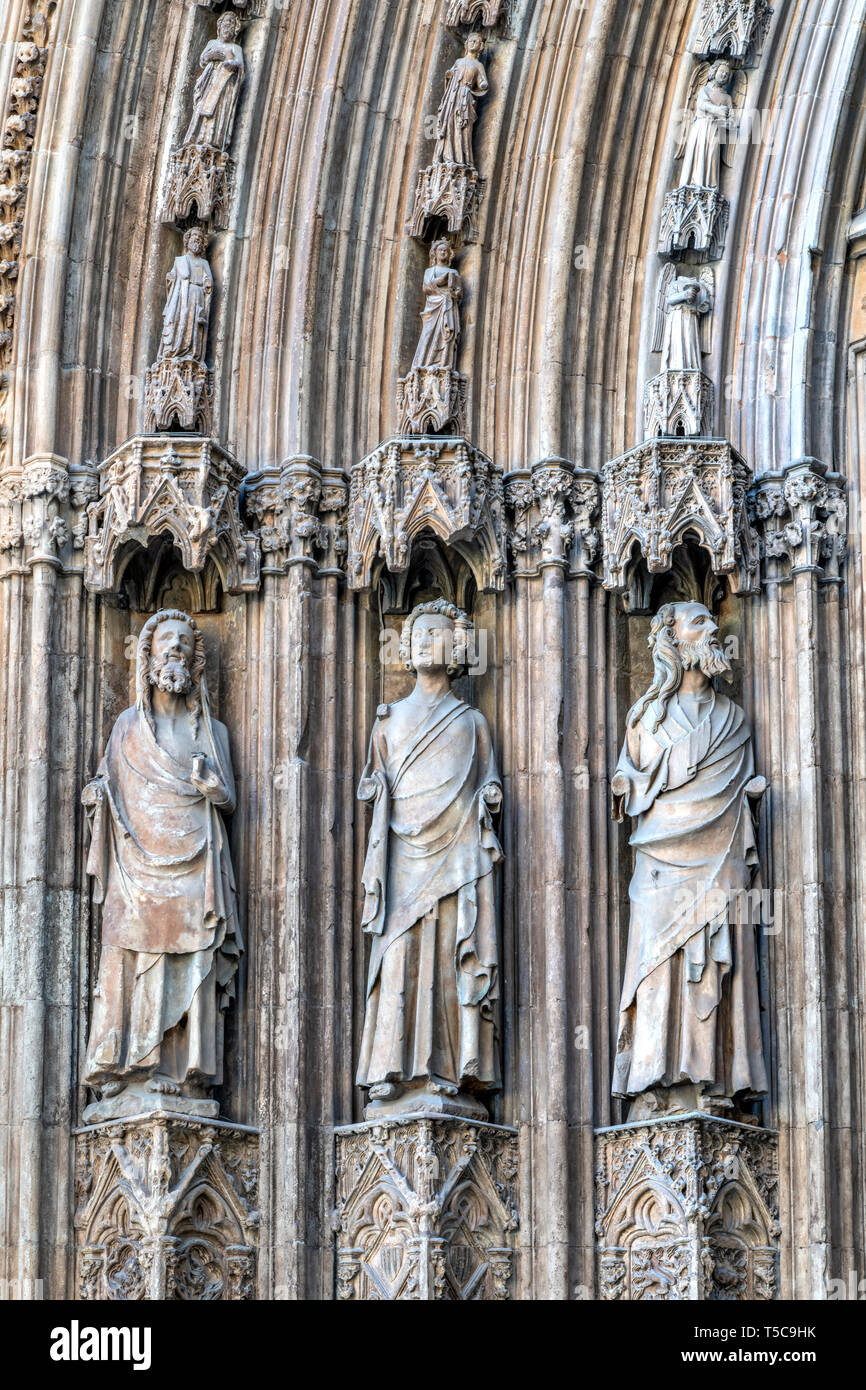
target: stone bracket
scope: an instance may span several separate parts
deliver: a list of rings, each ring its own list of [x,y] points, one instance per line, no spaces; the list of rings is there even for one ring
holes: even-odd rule
[[[712,380],[700,370],[668,370],[651,379],[646,385],[644,402],[645,434],[647,438],[662,436],[681,437],[711,437],[714,421],[715,391]]]
[[[665,198],[660,229],[658,249],[661,255],[675,259],[686,257],[692,260],[717,260],[723,257],[729,214],[729,202],[715,187],[685,186],[669,191]]]
[[[699,26],[693,50],[696,57],[707,60],[725,57],[747,67],[755,66],[759,60],[761,47],[768,31],[773,9],[768,0],[704,0]]]
[[[461,235],[466,243],[477,241],[478,231],[478,214],[487,180],[471,165],[440,162],[418,171],[413,212],[406,224],[406,230],[409,235],[424,241],[429,234],[429,220],[440,217],[446,219],[448,232],[453,235]]]
[[[219,1301],[255,1299],[258,1229],[258,1131],[253,1128],[166,1111],[81,1128],[75,1132],[76,1217],[75,1224],[78,1258],[78,1297],[84,1300],[140,1300]]]
[[[463,434],[466,411],[467,387],[466,377],[449,367],[418,367],[411,370],[397,381],[397,405],[401,434],[418,435],[440,431],[452,426],[457,434]]]
[[[383,1301],[496,1301],[509,1299],[517,1215],[518,1169],[517,1131],[509,1128],[439,1114],[384,1119],[335,1130],[337,1187],[337,1298],[341,1300]]]
[[[596,1131],[596,1230],[600,1296],[602,1300],[650,1301],[767,1300],[777,1299],[778,1221],[778,1137],[775,1132],[697,1113],[640,1124],[629,1124]]]
[[[443,16],[442,21],[447,27],[456,28],[465,25],[479,24],[487,28],[493,28],[499,21],[508,19],[508,0],[443,0]]]

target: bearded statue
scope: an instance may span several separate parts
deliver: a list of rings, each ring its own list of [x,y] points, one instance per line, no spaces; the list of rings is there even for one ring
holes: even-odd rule
[[[214,1117],[219,1111],[209,1092],[222,1078],[223,1013],[233,993],[241,942],[234,881],[223,814],[234,810],[235,794],[227,731],[209,712],[202,633],[193,619],[179,610],[164,610],[147,620],[138,640],[136,703],[117,718],[96,776],[81,795],[93,829],[86,871],[95,879],[94,901],[102,905],[101,957],[84,1072],[85,1083],[101,1092],[102,1100],[84,1111],[88,1122],[165,1106]]]
[[[713,689],[712,678],[730,670],[710,612],[698,602],[666,604],[652,621],[649,643],[654,661],[654,683],[628,714],[626,739],[611,786],[614,818],[634,817],[635,868],[630,887],[630,926],[613,1083],[614,1096],[635,1098],[628,1119],[641,1120],[662,1113],[697,1110],[729,1114],[766,1089],[758,988],[756,815],[767,782],[755,776],[751,732],[742,709]]]

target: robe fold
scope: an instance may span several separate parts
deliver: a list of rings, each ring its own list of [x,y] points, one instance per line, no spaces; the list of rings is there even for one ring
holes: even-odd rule
[[[454,269],[433,265],[426,270],[424,278],[425,306],[421,314],[422,328],[412,367],[454,367],[460,331],[460,322],[458,305],[461,289],[460,275]]]
[[[629,732],[616,770],[629,784],[626,794],[614,798],[618,820],[626,814],[638,820],[630,841],[637,853],[630,888],[631,916],[612,1093],[633,1097],[656,1085],[705,1084],[711,1092],[730,1097],[742,1092],[758,1094],[766,1090],[759,1008],[756,941],[758,860],[752,815],[745,790],[754,773],[751,733],[742,710],[725,696],[714,693],[695,725],[676,694],[671,698],[662,724],[651,731],[659,708],[654,702]]]
[[[157,1072],[175,1081],[219,1084],[222,1061],[222,1013],[233,993],[241,943],[233,874],[225,827],[218,807],[191,784],[191,773],[160,746],[142,711],[136,705],[118,717],[96,776],[97,793],[87,871],[95,880],[94,901],[102,904],[102,951],[84,1077],[90,1085]],[[227,735],[204,711],[202,721],[205,750],[233,804],[234,789]]]
[[[373,817],[363,875],[366,902],[361,926],[372,938],[364,1031],[357,1079],[359,1085],[437,1077],[461,1087],[468,1081],[481,1090],[499,1087],[495,1008],[498,997],[498,959],[492,868],[503,856],[482,789],[500,785],[485,718],[449,692],[403,739],[395,738],[388,716],[379,718],[372,732],[369,759],[359,789],[359,799],[373,803]]]
[[[216,39],[209,42],[201,54],[200,63],[202,70],[195,85],[193,115],[184,138],[184,144],[206,144],[223,151],[228,149],[244,71],[243,53],[240,45]]]
[[[481,96],[487,92],[489,84],[482,64],[473,58],[465,56],[457,61],[447,74],[446,87],[437,115],[437,142],[433,156],[437,163],[453,163],[473,167],[473,128],[477,118],[476,95]]]

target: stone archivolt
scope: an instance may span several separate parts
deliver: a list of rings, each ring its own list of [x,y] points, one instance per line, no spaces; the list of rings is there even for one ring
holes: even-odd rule
[[[215,561],[228,592],[256,590],[259,582],[259,544],[256,536],[242,527],[238,506],[243,471],[234,458],[214,440],[191,435],[139,436],[127,441],[104,461],[99,470],[99,498],[87,507],[88,527],[85,543],[85,583],[92,592],[115,592],[121,553],[130,542],[145,546],[151,538],[167,532],[180,553],[184,568],[197,574],[211,558]]]
[[[170,1300],[189,1301],[246,1300],[255,1298],[256,1274],[255,1254],[258,1229],[258,1131],[217,1121],[206,1123],[168,1112],[88,1127],[76,1132],[76,1227],[78,1256],[78,1296],[84,1300]]]
[[[349,547],[348,580],[351,588],[367,588],[372,582],[374,565],[380,556],[391,573],[402,573],[409,567],[414,541],[425,531],[432,531],[440,540],[465,554],[482,589],[502,589],[505,576],[505,542],[502,473],[487,456],[463,439],[431,436],[409,439],[395,437],[386,441],[353,468],[349,506]]]
[[[778,1183],[778,1143],[776,1134],[701,1114],[644,1125],[632,1125],[596,1132],[596,1226],[601,1299],[609,1300],[773,1300],[777,1295]]]
[[[337,1299],[377,1301],[418,1300],[453,1301],[503,1300],[509,1298],[513,1251],[513,1233],[517,1227],[517,1139],[515,1130],[444,1116],[389,1120],[337,1129]]]

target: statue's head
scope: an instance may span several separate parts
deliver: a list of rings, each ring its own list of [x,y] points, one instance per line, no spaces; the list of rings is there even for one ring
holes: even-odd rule
[[[732,70],[729,62],[723,59],[717,62],[710,71],[709,76],[709,80],[726,89],[730,82],[732,74]]]
[[[468,55],[478,60],[484,48],[484,38],[482,33],[478,31],[473,31],[467,37],[465,50]]]
[[[446,238],[441,238],[434,241],[431,246],[429,256],[429,262],[431,266],[436,265],[450,265],[453,259],[454,249],[450,241]]]
[[[206,250],[208,238],[204,230],[197,226],[192,226],[185,231],[183,238],[183,251],[198,257],[203,256]]]
[[[459,674],[467,665],[467,650],[473,626],[467,614],[452,603],[442,598],[416,606],[404,622],[401,638],[400,657],[408,670],[445,671],[450,677]]]
[[[730,671],[730,664],[718,640],[718,626],[707,608],[701,603],[689,601],[664,604],[652,620],[648,642],[653,659],[654,679],[651,687],[634,708],[630,717],[630,724],[636,724],[653,701],[658,700],[659,711],[653,727],[657,729],[664,719],[670,698],[680,688],[685,670],[699,668],[708,679]]]
[[[139,635],[137,653],[137,702],[151,722],[152,691],[154,687],[185,698],[195,733],[205,696],[205,654],[202,633],[192,617],[180,610],[166,609],[155,614],[146,622]]]
[[[234,42],[242,27],[241,19],[234,11],[229,10],[222,13],[217,22],[217,31],[219,39],[223,42]]]

